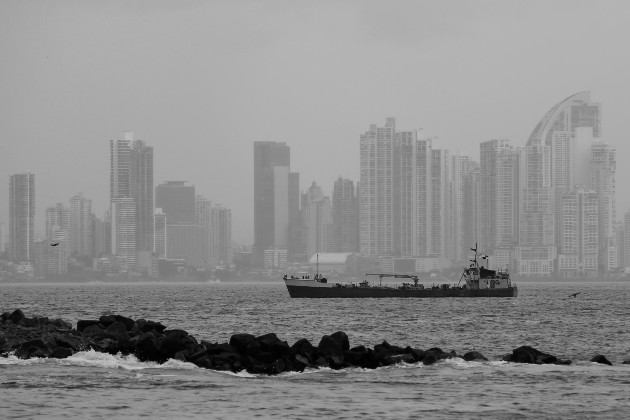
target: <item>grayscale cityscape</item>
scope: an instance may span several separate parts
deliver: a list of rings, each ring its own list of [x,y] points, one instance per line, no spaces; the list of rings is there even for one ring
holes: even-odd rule
[[[630,164],[629,111],[630,83],[630,1],[617,0],[0,0],[0,396],[0,418],[14,419],[430,419],[621,419],[629,417],[630,337]]]
[[[339,176],[332,185],[322,185],[319,179],[305,181],[291,164],[291,141],[252,141],[254,189],[248,200],[253,209],[253,243],[237,245],[232,241],[232,210],[196,191],[194,181],[173,180],[156,183],[154,179],[154,149],[149,141],[138,140],[130,130],[109,141],[109,209],[102,215],[93,214],[91,198],[81,193],[48,205],[43,213],[37,213],[37,172],[9,174],[8,221],[2,224],[2,279],[56,279],[79,278],[125,280],[146,278],[179,279],[277,279],[287,271],[313,271],[318,263],[322,271],[333,277],[355,277],[369,271],[415,273],[426,276],[455,276],[467,263],[474,244],[486,255],[489,268],[508,269],[514,276],[528,278],[600,278],[625,276],[630,265],[630,211],[616,215],[616,148],[602,136],[601,103],[592,100],[588,90],[563,98],[544,112],[524,145],[500,137],[479,143],[479,156],[469,156],[441,148],[437,139],[426,137],[421,129],[408,130],[398,127],[395,116],[368,125],[353,141],[359,145],[360,174],[356,180]],[[37,228],[45,219],[45,232]],[[104,139],[102,158],[107,159]]]

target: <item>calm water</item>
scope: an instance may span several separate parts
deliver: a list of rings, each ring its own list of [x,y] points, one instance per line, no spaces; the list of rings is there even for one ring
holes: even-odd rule
[[[211,371],[173,360],[161,365],[92,352],[82,352],[64,360],[0,358],[0,418],[122,417],[191,418],[408,418],[627,418],[630,414],[630,365],[620,364],[630,352],[630,282],[587,283],[519,283],[519,298],[435,299],[364,299],[318,300],[290,299],[282,283],[186,284],[108,284],[0,285],[0,312],[21,308],[28,315],[59,317],[74,322],[112,312],[159,321],[171,328],[183,328],[196,337],[213,341],[227,341],[234,332],[246,332],[258,335],[273,332],[291,344],[300,338],[309,338],[316,346],[321,336],[343,329],[353,345],[373,345],[385,340],[392,344],[424,348],[437,347],[460,354],[476,349],[491,360],[486,362],[443,361],[431,366],[399,365],[376,369],[320,370],[269,377]],[[575,361],[572,366],[546,366],[507,364],[500,357],[521,345],[530,345],[548,353]],[[615,365],[611,367],[587,362],[595,354],[602,353]],[[577,298],[566,298],[574,292],[582,292]]]

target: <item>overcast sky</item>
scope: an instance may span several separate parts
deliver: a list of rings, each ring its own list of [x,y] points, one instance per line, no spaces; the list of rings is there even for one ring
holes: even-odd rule
[[[329,194],[335,178],[341,175],[358,181],[359,136],[373,123],[383,125],[387,116],[396,116],[398,129],[422,128],[424,135],[439,137],[435,146],[479,158],[479,143],[492,138],[509,138],[515,146],[524,145],[533,128],[550,107],[573,93],[590,89],[593,100],[602,103],[603,137],[618,148],[618,220],[630,207],[630,194],[624,180],[630,176],[629,112],[630,84],[630,4],[626,1],[240,1],[49,1],[1,0],[0,9],[0,179],[0,221],[8,222],[8,176],[29,170],[36,174],[37,226],[42,232],[45,208],[81,192],[93,201],[93,211],[101,218],[108,207],[109,181],[109,141],[128,129],[155,148],[155,182],[186,179],[195,185],[197,193],[232,209],[234,241],[249,244],[253,241],[253,141],[284,141],[291,147],[291,169],[300,173],[302,190],[314,180]]]

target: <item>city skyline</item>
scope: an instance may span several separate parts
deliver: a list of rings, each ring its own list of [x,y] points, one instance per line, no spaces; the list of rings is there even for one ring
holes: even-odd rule
[[[193,182],[199,191],[234,210],[235,241],[246,244],[253,243],[251,142],[256,141],[286,141],[293,150],[292,170],[300,173],[301,190],[316,179],[328,195],[337,176],[355,180],[359,178],[358,138],[367,125],[395,115],[402,130],[422,129],[437,147],[477,159],[480,142],[503,137],[516,146],[524,146],[536,123],[557,100],[587,89],[602,106],[605,139],[617,148],[618,157],[630,156],[626,124],[629,63],[624,54],[624,40],[630,38],[622,2],[498,2],[397,2],[393,5],[375,2],[264,3],[190,2],[184,4],[156,1],[139,6],[116,1],[89,7],[70,2],[12,2],[2,2],[0,47],[6,56],[0,69],[0,109],[1,165],[7,174],[29,171],[38,174],[37,214],[63,198],[82,192],[93,201],[93,211],[100,217],[108,207],[106,161],[102,159],[103,142],[128,129],[155,147],[155,184],[176,178]],[[618,217],[630,207],[630,195],[618,190]],[[7,205],[0,202],[0,221],[8,222]],[[244,174],[227,182],[224,176],[238,168]],[[620,165],[618,177],[628,177],[630,169]],[[6,197],[8,185],[0,182],[0,197]]]

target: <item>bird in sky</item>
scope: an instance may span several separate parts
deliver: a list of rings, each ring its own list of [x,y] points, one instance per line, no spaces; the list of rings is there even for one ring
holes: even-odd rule
[[[59,242],[53,242],[55,243],[51,243],[50,246],[57,246],[61,243]]]

